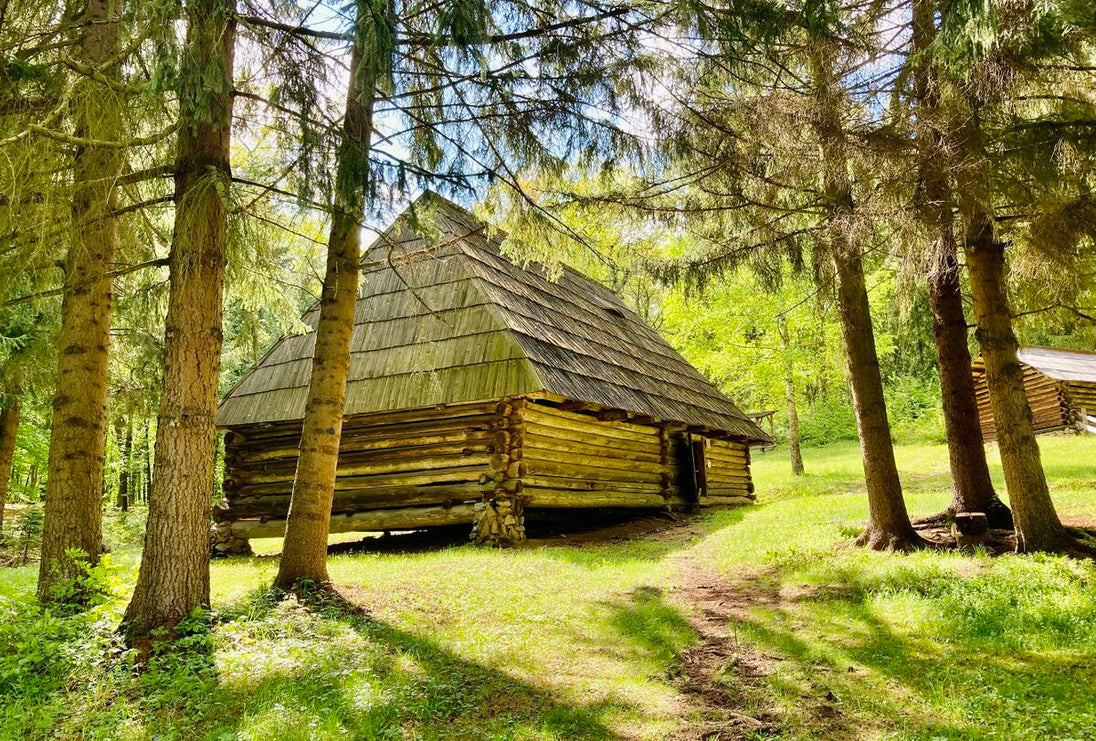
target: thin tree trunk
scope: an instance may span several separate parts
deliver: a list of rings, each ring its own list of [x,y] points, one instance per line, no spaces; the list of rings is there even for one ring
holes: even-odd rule
[[[153,475],[153,443],[149,418],[146,416],[144,422],[144,441],[142,454],[143,464],[142,501],[146,506],[150,503],[150,498]]]
[[[788,439],[791,468],[793,475],[799,476],[804,474],[804,466],[801,452],[799,420],[797,409],[794,370],[790,355],[790,337],[786,319],[782,314],[778,321],[778,328],[784,373],[785,397],[788,416]]]
[[[128,512],[131,484],[131,474],[132,468],[130,462],[133,444],[133,423],[131,414],[126,416],[125,433],[120,450],[121,464],[119,470],[119,480],[117,496],[117,508],[123,512]]]
[[[301,442],[282,554],[275,585],[284,589],[305,580],[320,585],[329,581],[326,563],[330,518],[343,419],[360,261],[360,236],[365,200],[364,184],[368,173],[368,157],[372,127],[372,104],[376,79],[362,69],[361,39],[357,39],[351,61],[350,78],[336,178],[336,190],[320,312]]]
[[[181,97],[181,124],[176,163],[175,228],[170,260],[170,291],[166,326],[165,371],[144,551],[135,591],[122,623],[132,643],[162,628],[169,637],[176,625],[194,611],[209,606],[209,537],[217,393],[222,335],[222,302],[228,206],[226,194],[231,184],[230,147],[235,20],[232,0],[192,0],[187,7],[188,28],[185,49],[189,64],[179,73],[195,84],[201,82],[202,91]]]
[[[1012,528],[1012,518],[1007,506],[997,497],[990,477],[978,414],[962,297],[953,212],[953,201],[948,175],[948,152],[939,129],[939,94],[930,58],[925,55],[913,72],[914,94],[916,107],[919,187],[918,202],[920,217],[932,244],[929,288],[945,425],[953,484],[953,496],[949,512],[985,512],[992,527]],[[914,0],[912,41],[914,54],[926,54],[936,35],[933,0]]]
[[[3,540],[4,510],[6,505],[13,466],[15,446],[20,417],[20,404],[16,402],[0,410],[0,540]]]
[[[817,91],[816,132],[821,150],[823,191],[830,208],[829,227],[830,248],[835,271],[837,305],[848,363],[852,395],[864,466],[870,518],[868,527],[857,543],[876,550],[918,548],[925,543],[912,527],[905,504],[893,450],[860,247],[850,238],[851,222],[855,206],[847,159],[847,144],[841,116],[844,99],[833,71],[834,51],[829,43],[821,41],[819,50],[812,56],[812,70]]]
[[[72,548],[81,551],[89,563],[97,563],[102,548],[101,515],[106,436],[106,403],[112,284],[109,272],[113,264],[116,241],[116,219],[108,215],[116,208],[115,178],[122,168],[119,150],[107,147],[80,147],[75,154],[72,243],[65,259],[65,289],[62,305],[57,386],[53,406],[42,545],[37,595],[43,603],[54,599],[58,586],[77,575],[77,568],[68,555]],[[78,50],[80,61],[110,77],[117,76],[118,68],[100,69],[118,55],[119,6],[111,0],[89,0],[82,16]],[[121,105],[112,89],[86,76],[79,81],[73,103],[77,110],[76,135],[93,139],[115,141],[121,138]]]

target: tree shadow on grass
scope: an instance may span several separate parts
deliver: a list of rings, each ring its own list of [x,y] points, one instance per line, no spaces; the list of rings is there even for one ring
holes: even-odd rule
[[[924,634],[901,629],[901,619],[887,612],[898,607],[872,597],[896,595],[893,589],[849,573],[825,590],[783,588],[778,599],[736,619],[742,635],[778,660],[769,684],[775,696],[791,711],[792,723],[812,733],[824,722],[829,729],[885,729],[910,739],[1047,738],[1083,738],[1096,725],[1096,686],[1089,680],[1096,668],[1096,655],[1074,651],[1034,651],[1009,648],[1003,635],[1008,617],[987,603],[985,609],[949,610],[946,603],[935,605],[937,612]],[[899,593],[898,602],[917,598]],[[941,599],[929,586],[929,598]],[[920,604],[920,609],[934,609],[932,604]]]
[[[751,512],[762,504],[752,507],[738,507],[707,510],[691,515],[681,515],[675,520],[662,520],[655,528],[637,528],[633,533],[626,530],[611,531],[607,538],[562,538],[550,541],[538,541],[532,545],[541,554],[558,561],[581,566],[619,565],[636,562],[658,562],[675,553],[687,550],[717,532],[731,529],[747,520]]]
[[[493,738],[618,739],[605,717],[628,709],[613,701],[581,706],[564,702],[551,691],[460,656],[424,636],[374,620],[352,600],[331,593],[290,608],[262,592],[240,608],[227,634],[237,631],[253,632],[255,641],[271,641],[270,630],[281,645],[281,655],[255,657],[262,678],[254,683],[241,668],[245,657],[228,647],[220,692],[225,694],[226,707],[237,708],[235,720],[217,731],[247,738],[356,738],[489,739]]]

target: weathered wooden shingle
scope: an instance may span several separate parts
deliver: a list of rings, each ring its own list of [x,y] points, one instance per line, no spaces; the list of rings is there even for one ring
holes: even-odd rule
[[[355,319],[346,412],[352,414],[421,407],[543,392],[639,414],[726,431],[750,440],[767,440],[765,434],[612,292],[570,268],[551,271],[539,264],[517,265],[500,252],[500,235],[487,236],[486,226],[460,207],[433,194],[425,196],[367,249]],[[259,364],[228,394],[220,406],[218,424],[228,426],[293,419],[303,416],[314,333],[283,337]],[[304,323],[314,327],[317,310],[306,312]]]

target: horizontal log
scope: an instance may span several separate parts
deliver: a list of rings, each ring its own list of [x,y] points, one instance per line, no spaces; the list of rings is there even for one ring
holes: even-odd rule
[[[454,446],[459,448],[463,443],[492,442],[497,445],[499,440],[504,433],[497,433],[489,429],[463,427],[449,431],[440,431],[436,434],[420,434],[416,436],[409,436],[405,434],[376,437],[363,437],[343,436],[340,446],[340,456],[353,452],[376,452],[390,450],[418,450],[441,449]],[[296,459],[299,451],[297,445],[278,447],[258,448],[226,454],[226,460],[230,457],[242,464],[281,459]]]
[[[751,498],[755,497],[752,485],[748,486],[729,486],[725,484],[715,486],[709,486],[705,493],[708,496],[732,495],[737,496],[747,496]]]
[[[661,484],[661,474],[644,471],[630,471],[574,464],[567,464],[526,458],[522,460],[520,473],[522,477],[529,475],[543,475],[558,476],[582,480],[605,481],[640,482]]]
[[[595,455],[616,460],[658,463],[662,460],[659,452],[650,450],[645,446],[632,448],[612,447],[582,440],[571,440],[535,434],[524,434],[515,440],[515,446],[523,449],[537,449],[562,453],[572,453],[590,455]]]
[[[521,480],[524,487],[535,487],[581,491],[617,490],[661,494],[665,489],[661,482],[609,481],[599,481],[584,479],[527,473]]]
[[[749,481],[751,478],[749,471],[745,469],[738,469],[714,467],[705,469],[706,479],[713,480]]]
[[[476,481],[461,484],[413,487],[381,487],[347,490],[336,492],[332,507],[332,512],[351,512],[369,509],[480,500],[487,493],[494,492],[494,487],[481,485]],[[229,521],[246,517],[275,517],[284,516],[290,505],[291,491],[229,499],[226,508],[214,508],[214,520]]]
[[[379,466],[407,462],[470,457],[476,455],[489,455],[495,452],[495,440],[481,441],[462,441],[411,448],[400,448],[380,450],[354,451],[339,451],[339,467],[375,465]],[[260,461],[232,459],[226,461],[226,467],[230,468],[233,474],[246,479],[252,474],[283,472],[287,471],[292,472],[296,469],[297,457],[281,458],[274,460]]]
[[[634,451],[658,456],[661,451],[661,444],[658,438],[653,436],[645,440],[624,439],[585,431],[581,432],[539,424],[532,420],[523,418],[514,428],[515,440],[520,441],[531,435],[538,437],[585,445],[590,445],[626,451]],[[524,444],[518,441],[514,444]]]
[[[732,463],[737,463],[745,465],[749,462],[749,456],[744,453],[732,451],[721,451],[705,450],[704,455],[705,460],[713,460]]]
[[[427,484],[459,482],[477,482],[487,473],[486,466],[472,466],[470,467],[457,467],[427,471],[416,471],[380,475],[338,476],[335,483],[335,491],[371,487],[400,486],[414,486]],[[255,495],[284,492],[291,489],[292,479],[280,481],[245,485],[235,491],[234,496],[238,498]]]
[[[570,416],[560,416],[565,413],[556,414],[546,413],[543,406],[529,405],[520,412],[520,421],[529,421],[544,426],[568,431],[572,433],[581,433],[638,442],[658,443],[658,431],[654,428],[641,428],[635,425],[639,431],[621,428],[619,423],[600,422],[595,419],[567,413]]]
[[[744,456],[748,454],[748,447],[742,443],[733,443],[721,441],[712,441],[706,449],[714,452],[718,454],[733,455],[737,454]]]
[[[471,454],[417,458],[400,461],[383,461],[359,463],[340,463],[337,469],[337,478],[343,478],[361,476],[378,476],[386,474],[418,472],[432,472],[436,470],[449,470],[455,468],[484,467],[489,466],[494,456],[485,454]],[[243,481],[244,485],[292,481],[295,474],[294,470],[280,470],[269,473],[261,473],[241,471],[233,471],[233,476]]]
[[[345,421],[341,438],[344,443],[355,441],[404,439],[450,431],[467,429],[489,431],[502,424],[497,415],[485,413],[445,419],[433,419],[372,426],[355,423],[354,418],[350,418]],[[244,451],[276,447],[294,447],[300,438],[300,425],[295,432],[282,432],[275,436],[249,436],[241,443],[233,443],[230,447],[234,450]]]
[[[700,504],[702,507],[709,506],[718,506],[725,505],[736,506],[751,505],[755,503],[752,499],[742,496],[711,496],[701,499]]]
[[[413,507],[379,510],[350,514],[332,515],[329,533],[359,532],[412,529],[472,523],[476,513],[472,506],[463,504],[450,507]],[[280,537],[284,535],[286,522],[283,518],[265,521],[255,520],[241,520],[233,522],[229,526],[233,534],[244,539],[271,537]]]
[[[651,474],[662,474],[668,472],[668,466],[660,462],[639,461],[599,455],[595,452],[588,453],[568,452],[563,452],[532,446],[524,446],[522,450],[522,461],[543,461],[569,466],[576,465],[594,468],[598,468],[630,474],[636,472],[643,472]]]
[[[522,491],[526,507],[547,509],[566,508],[618,507],[627,508],[661,508],[685,504],[682,498],[664,498],[660,495],[621,491],[603,491],[583,493],[565,490],[533,488],[527,487]]]
[[[608,426],[615,431],[623,433],[631,433],[639,435],[658,435],[659,431],[656,427],[648,425],[634,424],[623,421],[603,421],[592,415],[569,411],[542,404],[526,404],[522,410],[522,414],[533,413],[551,416],[561,420],[579,423],[592,424],[599,426]]]

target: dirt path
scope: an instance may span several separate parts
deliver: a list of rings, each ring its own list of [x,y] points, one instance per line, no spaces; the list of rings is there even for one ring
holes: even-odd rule
[[[686,722],[673,737],[679,741],[706,741],[761,738],[777,730],[778,720],[766,696],[765,678],[771,670],[772,658],[764,655],[748,642],[740,641],[734,630],[736,621],[748,618],[751,608],[776,605],[780,597],[763,576],[736,583],[701,565],[686,551],[673,557],[677,567],[673,600],[687,608],[686,616],[699,637],[697,643],[679,656],[679,667],[675,682],[688,699],[690,707]]]

